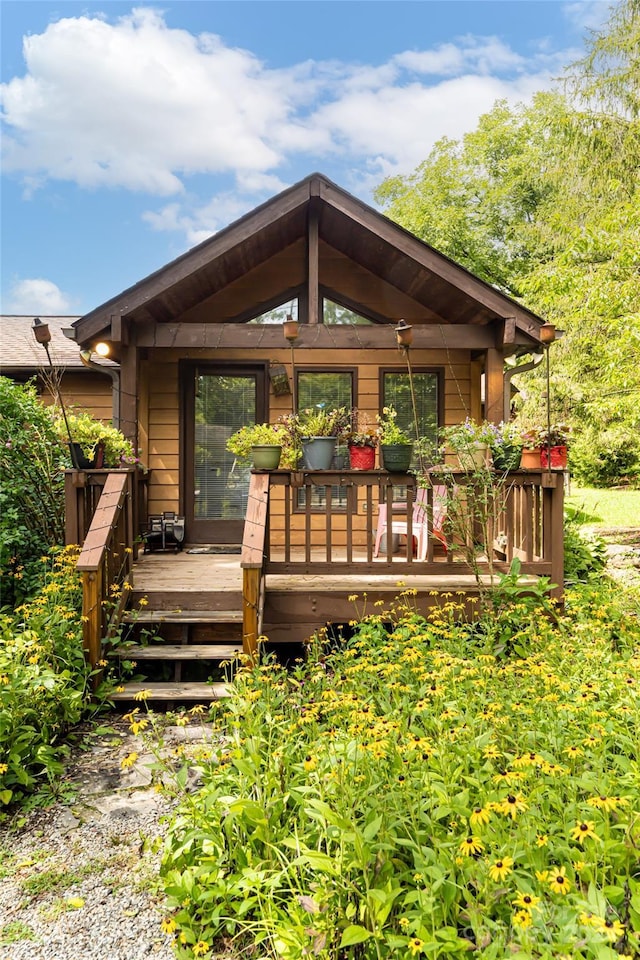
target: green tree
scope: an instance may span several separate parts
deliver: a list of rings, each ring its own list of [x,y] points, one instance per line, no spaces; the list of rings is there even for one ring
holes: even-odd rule
[[[589,37],[584,58],[571,66],[555,92],[536,95],[530,105],[511,108],[500,101],[461,142],[441,141],[411,176],[386,180],[376,195],[389,214],[418,235],[566,331],[566,336],[553,349],[553,416],[571,420],[576,431],[574,466],[592,481],[599,441],[618,460],[618,475],[634,474],[640,454],[640,290],[640,57],[640,0],[626,0],[613,8],[607,25]],[[525,413],[540,418],[544,405],[542,376],[527,376]]]

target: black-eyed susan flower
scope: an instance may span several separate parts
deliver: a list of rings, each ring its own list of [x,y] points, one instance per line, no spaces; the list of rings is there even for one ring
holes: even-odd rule
[[[123,770],[126,769],[131,768],[135,763],[138,758],[138,752],[131,752],[125,757],[121,760],[120,765]]]
[[[489,875],[492,880],[496,882],[499,882],[505,879],[512,871],[514,860],[510,857],[506,856],[493,862],[489,868]]]
[[[475,807],[469,817],[469,822],[472,827],[483,826],[489,822],[490,816],[490,810],[486,807]]]
[[[208,942],[203,940],[199,940],[192,948],[193,955],[197,957],[199,956],[203,956],[209,952],[210,948]]]
[[[515,913],[512,920],[513,926],[518,928],[525,929],[532,924],[532,918],[530,912],[526,910],[520,910]]]
[[[549,839],[547,834],[538,834],[536,837],[536,844],[539,848],[543,847],[547,845]]]
[[[484,846],[479,838],[475,836],[467,836],[459,845],[459,851],[465,856],[475,856],[482,852]]]
[[[176,921],[172,918],[164,918],[160,924],[161,929],[164,933],[169,935],[175,932],[177,928]]]
[[[317,766],[317,758],[311,755],[307,755],[303,762],[303,767],[306,772],[313,771]]]
[[[593,921],[592,926],[600,933],[606,936],[609,940],[613,942],[622,938],[625,933],[625,926],[617,919],[603,919],[599,917],[595,917]]]
[[[518,814],[526,810],[528,805],[522,794],[510,794],[502,801],[495,805],[495,809],[505,815],[510,817],[515,820]]]
[[[425,944],[419,937],[414,937],[409,940],[408,944],[408,948],[412,956],[416,956],[418,954],[423,952]]]
[[[620,806],[625,805],[628,801],[624,798],[616,796],[608,796],[602,795],[600,796],[592,797],[587,799],[587,804],[598,809],[608,812],[614,811]]]
[[[551,891],[565,896],[569,891],[571,887],[571,883],[566,876],[566,869],[564,866],[556,869],[551,869],[548,874],[547,882]]]
[[[587,838],[595,839],[599,839],[595,831],[595,821],[578,821],[575,827],[572,831],[571,838],[581,843],[583,843]]]
[[[518,909],[530,912],[535,908],[540,901],[540,898],[526,892],[518,891],[517,895],[512,902]]]

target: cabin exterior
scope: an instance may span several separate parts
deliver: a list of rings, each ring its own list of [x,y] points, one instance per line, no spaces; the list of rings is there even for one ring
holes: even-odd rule
[[[251,652],[263,631],[277,640],[300,640],[329,620],[350,620],[346,580],[356,572],[370,585],[406,575],[437,578],[451,586],[456,558],[453,549],[444,556],[432,535],[426,556],[416,560],[409,546],[403,556],[374,554],[373,545],[381,503],[393,510],[399,486],[410,499],[405,518],[410,522],[416,481],[381,471],[350,471],[339,457],[322,476],[301,469],[264,474],[240,470],[224,444],[231,433],[247,422],[273,422],[293,409],[317,405],[355,407],[371,421],[390,403],[411,428],[411,411],[407,404],[408,353],[399,349],[394,328],[402,318],[413,330],[410,360],[420,433],[435,440],[438,429],[469,417],[499,422],[508,417],[511,385],[505,362],[508,357],[540,351],[541,319],[322,176],[314,173],[150,276],[71,324],[77,347],[93,351],[98,341],[107,343],[119,368],[119,422],[148,469],[146,510],[150,516],[170,511],[185,518],[186,543],[195,548],[244,546],[241,558],[244,648]],[[506,549],[497,566],[518,555],[530,573],[561,574],[562,478],[534,471],[514,480]],[[299,322],[295,342],[283,336],[283,322],[288,316]],[[296,588],[305,592],[299,602],[293,598]]]

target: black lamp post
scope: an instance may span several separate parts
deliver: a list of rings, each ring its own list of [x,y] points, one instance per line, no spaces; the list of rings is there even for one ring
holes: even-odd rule
[[[544,345],[546,357],[546,402],[547,424],[547,469],[550,473],[551,467],[551,406],[550,383],[550,345],[556,340],[556,328],[554,324],[546,323],[541,326],[539,333],[541,342]]]
[[[411,399],[419,467],[422,472],[423,464],[418,423],[417,407],[414,388],[412,367],[410,357],[410,349],[413,342],[413,329],[411,325],[407,324],[402,318],[394,329],[398,346],[405,355],[408,370]]]
[[[58,402],[60,406],[69,441],[70,454],[73,466],[76,470],[80,469],[77,457],[77,454],[72,437],[66,411],[55,373],[50,353],[49,346],[51,339],[51,335],[48,324],[41,321],[40,318],[34,318],[32,328],[36,341],[44,347],[51,372],[51,380],[56,392]]]
[[[295,367],[294,346],[299,334],[299,328],[298,321],[293,319],[289,313],[283,325],[283,332],[285,339],[289,342],[291,350],[292,395],[292,411],[295,415],[297,411],[297,396]]]

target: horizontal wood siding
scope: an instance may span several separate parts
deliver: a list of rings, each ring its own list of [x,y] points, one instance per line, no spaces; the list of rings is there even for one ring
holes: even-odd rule
[[[190,350],[157,350],[145,367],[145,376],[149,386],[148,399],[146,449],[142,450],[142,458],[151,470],[149,489],[149,513],[161,513],[167,510],[179,511],[180,448],[178,361],[192,359],[203,362],[232,363],[271,362],[284,365],[291,375],[291,352],[285,343],[279,351],[265,349],[210,351],[194,348]],[[379,368],[403,369],[403,356],[396,350],[369,349],[355,353],[339,349],[315,349],[307,347],[295,350],[295,366],[300,369],[357,369],[355,404],[373,423],[381,405]],[[471,383],[470,354],[468,350],[415,350],[411,354],[413,368],[439,368],[444,369],[445,423],[449,425],[464,419],[471,410]],[[275,396],[270,392],[268,418],[272,423],[291,410],[291,395]],[[321,539],[322,515],[314,515],[312,527]],[[357,543],[366,536],[363,524],[353,527]],[[296,537],[299,519],[297,515],[293,519]],[[281,515],[276,506],[275,516]]]
[[[111,422],[113,414],[112,401],[112,382],[110,377],[91,373],[65,373],[62,378],[61,385],[61,394],[67,410],[74,413],[88,413],[93,417],[107,423]],[[43,391],[42,399],[45,404],[57,403],[57,398],[46,387]]]

